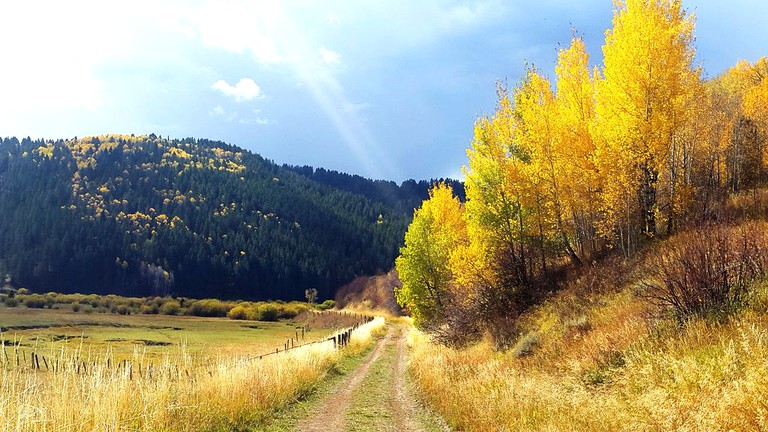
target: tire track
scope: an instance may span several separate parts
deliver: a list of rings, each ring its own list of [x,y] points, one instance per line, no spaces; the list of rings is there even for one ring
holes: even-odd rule
[[[350,406],[351,396],[358,386],[368,373],[369,369],[380,357],[386,342],[391,340],[394,332],[392,327],[389,327],[386,336],[378,341],[376,347],[356,370],[352,374],[333,394],[329,395],[323,403],[317,408],[316,412],[304,419],[299,425],[298,430],[302,432],[314,432],[341,431],[345,430],[345,415],[347,407]]]

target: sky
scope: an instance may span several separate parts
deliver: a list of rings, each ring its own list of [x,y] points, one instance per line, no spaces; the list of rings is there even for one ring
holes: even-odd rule
[[[529,63],[552,77],[558,49],[568,45],[574,31],[585,39],[593,65],[600,65],[604,32],[611,26],[612,0],[488,0],[466,1],[436,0],[214,1],[210,0],[60,1],[1,2],[0,13],[0,135],[52,139],[111,133],[155,134],[177,138],[193,137],[221,140],[259,154],[280,164],[309,165],[394,181],[447,177],[460,178],[475,119],[494,110],[497,80],[515,85]],[[768,53],[768,3],[763,0],[683,0],[687,11],[695,14],[697,59],[708,76],[716,76],[742,59],[753,61]]]

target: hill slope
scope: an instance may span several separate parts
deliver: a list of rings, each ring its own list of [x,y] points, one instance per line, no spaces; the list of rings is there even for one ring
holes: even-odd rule
[[[6,138],[0,144],[0,274],[9,274],[14,284],[38,291],[79,291],[133,295],[174,294],[201,297],[299,299],[308,287],[319,288],[321,298],[332,297],[333,289],[357,276],[388,269],[396,255],[412,213],[407,204],[394,205],[319,182],[249,152],[227,144],[199,139],[169,140],[154,136],[108,136],[52,141]],[[418,188],[402,197],[411,201],[427,194]]]

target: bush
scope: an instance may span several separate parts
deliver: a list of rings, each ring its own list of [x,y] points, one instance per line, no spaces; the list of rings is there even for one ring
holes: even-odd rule
[[[294,302],[289,304],[279,303],[274,304],[277,310],[277,319],[290,319],[295,317],[310,307],[305,303]]]
[[[142,314],[146,314],[155,315],[159,313],[160,309],[157,304],[151,303],[153,304],[144,304],[140,306],[140,310]]]
[[[768,271],[768,222],[749,222],[735,227],[711,225],[681,234],[671,239],[652,256],[647,264],[649,280],[643,283],[641,295],[657,306],[671,310],[678,322],[682,322],[693,316],[713,316],[720,317],[731,313],[745,304],[756,281],[765,278]]]
[[[333,300],[325,300],[324,302],[318,305],[317,304],[317,309],[322,310],[327,310],[332,309],[336,306],[336,302]]]
[[[159,309],[160,313],[166,315],[177,315],[180,313],[181,307],[179,302],[174,300],[168,300],[162,304]]]
[[[45,297],[41,295],[37,294],[25,295],[23,299],[23,304],[28,308],[44,308],[47,304]]]
[[[216,299],[203,299],[205,300],[200,300],[193,303],[189,306],[186,312],[189,315],[205,317],[225,317],[230,309],[227,305]]]
[[[539,336],[537,332],[531,332],[520,338],[519,338],[517,342],[512,349],[512,353],[517,357],[526,356],[532,354],[534,350],[539,344]]]
[[[255,310],[256,313],[254,319],[261,321],[277,321],[278,319],[279,311],[277,306],[269,303],[265,303],[258,306]]]
[[[8,297],[5,299],[5,303],[6,307],[12,308],[18,306],[19,302],[17,298],[12,297]]]
[[[120,304],[115,308],[115,312],[118,314],[123,315],[130,315],[131,313],[131,308],[126,304]]]
[[[79,303],[80,302],[74,301],[76,302],[71,303],[71,308],[73,312],[79,312],[81,307]]]
[[[248,319],[248,311],[245,307],[238,305],[233,308],[227,313],[227,317],[231,319],[238,320],[243,320]]]

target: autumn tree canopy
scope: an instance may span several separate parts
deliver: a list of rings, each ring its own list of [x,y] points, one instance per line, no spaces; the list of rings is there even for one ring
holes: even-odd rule
[[[578,37],[558,52],[554,82],[533,66],[528,67],[519,83],[511,88],[499,84],[496,110],[476,120],[465,169],[466,202],[461,212],[458,203],[452,204],[453,214],[462,215],[466,226],[466,240],[451,246],[453,253],[429,254],[432,260],[409,269],[406,275],[423,274],[425,269],[440,269],[439,285],[463,296],[463,307],[489,308],[502,303],[505,310],[496,315],[513,316],[534,297],[553,289],[548,278],[566,263],[575,265],[596,260],[615,249],[629,257],[644,243],[719,216],[728,193],[764,184],[768,133],[768,61],[764,57],[755,63],[741,62],[715,79],[705,80],[695,62],[694,17],[685,11],[681,0],[626,0],[614,2],[613,27],[605,33],[604,64],[591,69],[584,41]],[[398,263],[410,260],[414,233],[447,229],[438,224],[425,225],[425,215],[433,211],[435,195],[414,218]],[[505,335],[489,327],[515,325],[477,312],[473,316],[484,317],[478,325],[492,335]],[[435,296],[430,311],[431,317],[440,317],[440,303]]]
[[[405,235],[405,242],[396,261],[396,267],[403,286],[394,290],[398,303],[409,308],[416,324],[422,324],[438,320],[448,298],[452,277],[449,264],[451,253],[461,244],[466,242],[466,227],[462,215],[463,211],[460,201],[454,195],[451,187],[443,183],[438,183],[430,190],[429,197],[414,214],[414,218]]]

